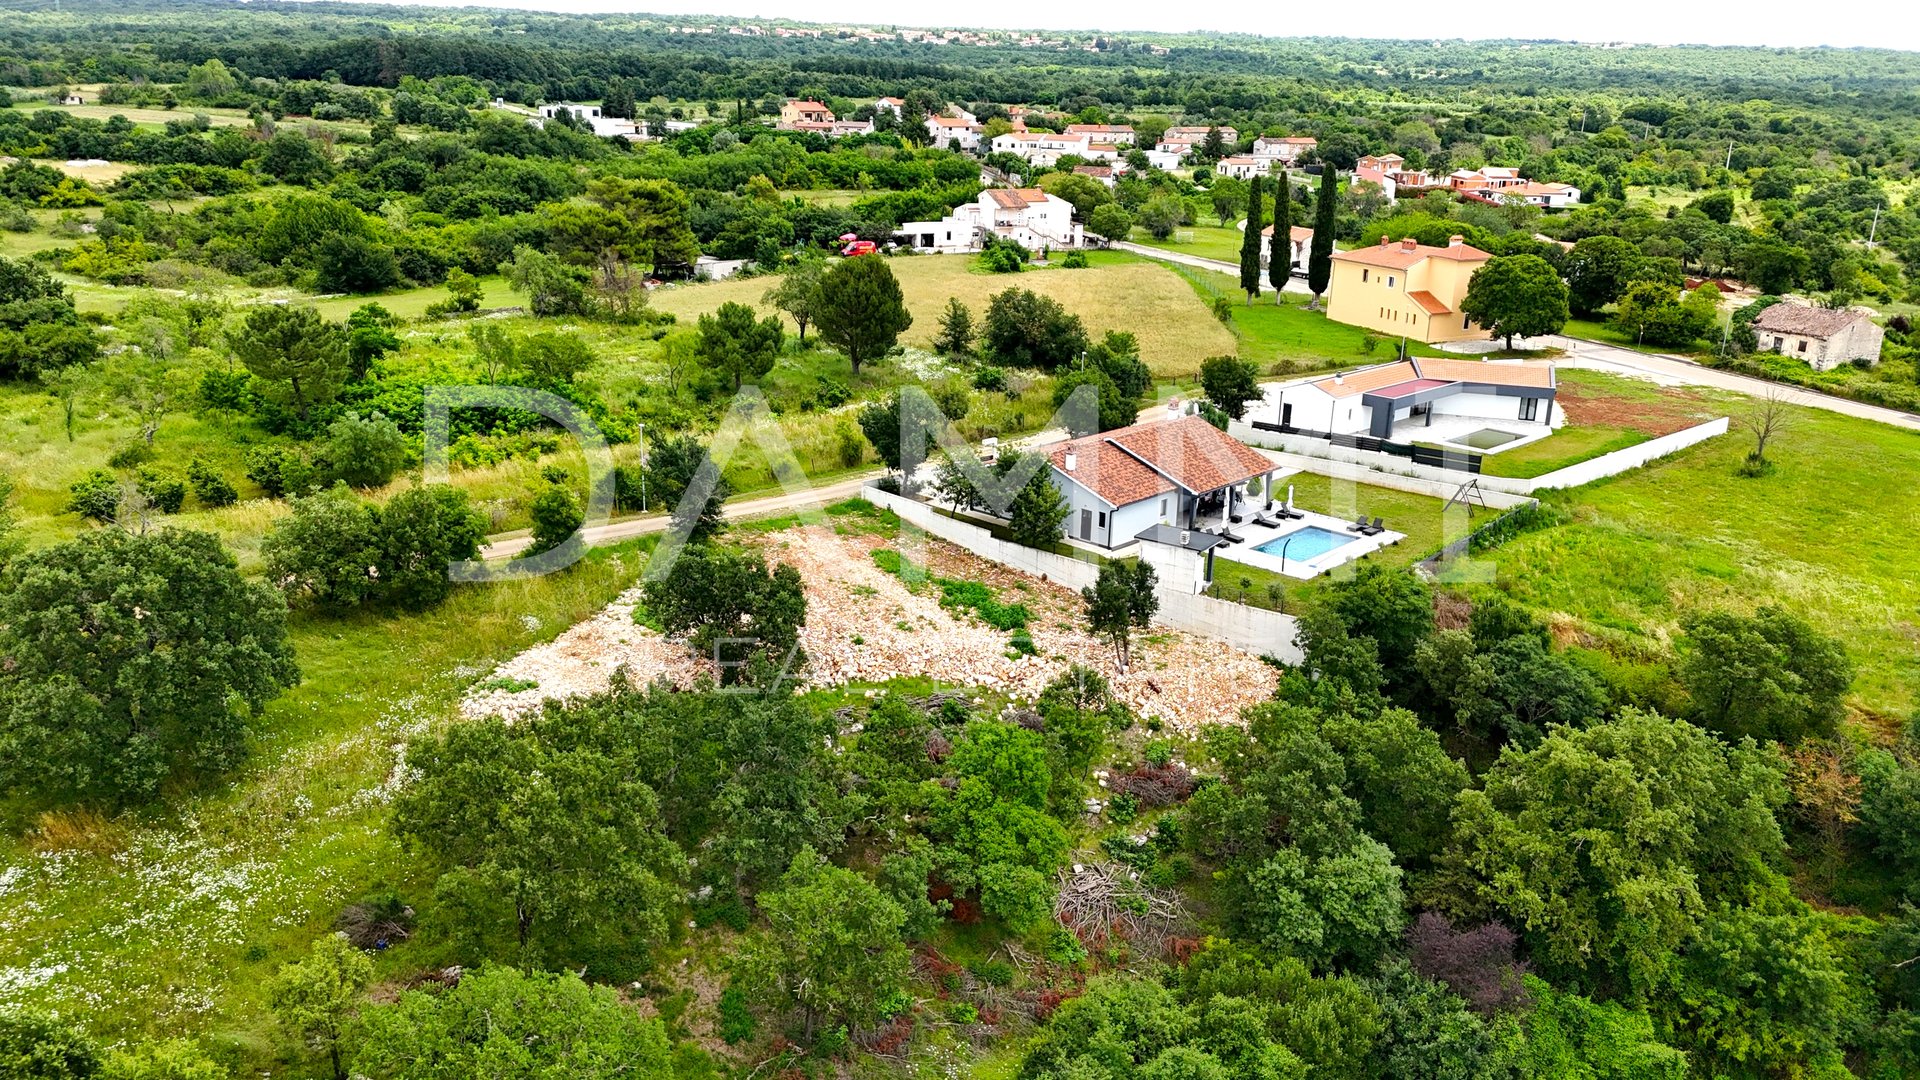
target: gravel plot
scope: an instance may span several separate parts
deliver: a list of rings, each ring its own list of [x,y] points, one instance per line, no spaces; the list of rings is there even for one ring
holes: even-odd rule
[[[1072,591],[1024,576],[935,540],[907,551],[910,560],[939,576],[982,582],[999,590],[1001,601],[1024,603],[1032,613],[1029,628],[1038,656],[1012,654],[1007,634],[940,605],[940,588],[930,582],[911,587],[875,564],[870,553],[890,540],[874,535],[839,535],[827,526],[800,526],[751,540],[773,561],[791,563],[801,572],[810,606],[801,642],[810,661],[802,683],[816,688],[923,674],[945,685],[992,688],[1030,699],[1072,662],[1102,670],[1120,696],[1139,712],[1183,732],[1204,724],[1234,722],[1242,709],[1272,696],[1278,673],[1256,657],[1207,639],[1156,627],[1135,640],[1133,669],[1124,675],[1114,669],[1110,647],[1079,630],[1080,600]],[[637,593],[629,591],[593,618],[503,664],[489,676],[534,681],[534,690],[475,692],[462,705],[468,716],[525,714],[546,698],[563,698],[604,690],[614,670],[624,665],[630,679],[641,684],[661,677],[684,688],[713,672],[711,664],[631,620]]]

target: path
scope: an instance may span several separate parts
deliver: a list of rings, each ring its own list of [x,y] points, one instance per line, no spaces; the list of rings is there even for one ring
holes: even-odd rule
[[[1227,274],[1238,280],[1240,270],[1238,264],[1127,241],[1114,241],[1109,246],[1114,250],[1119,250],[1149,258]],[[1296,277],[1289,277],[1284,291],[1306,295],[1311,293],[1303,279]],[[1263,288],[1267,287],[1263,270]]]
[[[1536,343],[1565,349],[1576,367],[1590,367],[1603,370],[1623,368],[1659,378],[1718,388],[1760,398],[1777,391],[1783,400],[1796,404],[1920,431],[1920,415],[1847,399],[1706,366],[1676,355],[1652,354],[1595,341],[1559,336],[1530,339],[1528,345]]]
[[[734,520],[774,516],[814,507],[823,507],[859,496],[862,487],[885,475],[884,470],[873,470],[827,484],[799,491],[739,498],[727,502],[727,517]],[[586,528],[582,534],[587,546],[603,546],[640,536],[664,532],[670,519],[664,513],[624,519]],[[506,559],[518,554],[531,545],[530,529],[493,535],[480,551],[482,560]],[[1060,428],[1051,428],[1006,442],[1010,448],[1031,449],[1064,440],[1068,435]],[[1138,419],[1144,423],[1171,415],[1164,403],[1152,403],[1141,410]],[[918,484],[929,481],[931,462],[916,473]]]

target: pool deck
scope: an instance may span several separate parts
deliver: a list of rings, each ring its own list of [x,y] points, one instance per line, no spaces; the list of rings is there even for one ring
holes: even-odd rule
[[[1560,425],[1551,428],[1537,422],[1508,419],[1491,419],[1463,415],[1434,417],[1430,425],[1424,418],[1400,420],[1393,425],[1389,438],[1395,442],[1436,445],[1480,455],[1495,454],[1549,437]],[[1513,440],[1489,448],[1475,447],[1463,441],[1466,437],[1487,429],[1499,430],[1518,436]],[[1556,421],[1565,422],[1556,414]]]
[[[1309,580],[1327,571],[1403,540],[1406,536],[1390,529],[1375,536],[1364,536],[1350,530],[1352,522],[1316,512],[1300,510],[1304,518],[1286,520],[1277,528],[1256,524],[1250,511],[1259,507],[1255,502],[1240,524],[1229,525],[1233,533],[1245,541],[1214,550],[1217,556],[1296,579]],[[1283,562],[1280,556],[1257,550],[1263,544],[1283,538],[1308,526],[1351,537],[1350,542],[1308,559],[1288,557]],[[1210,532],[1218,522],[1201,522]]]

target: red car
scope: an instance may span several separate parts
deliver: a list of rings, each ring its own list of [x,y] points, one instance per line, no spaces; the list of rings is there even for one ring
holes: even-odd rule
[[[846,245],[841,252],[842,256],[850,257],[874,254],[877,250],[874,241],[857,240]]]

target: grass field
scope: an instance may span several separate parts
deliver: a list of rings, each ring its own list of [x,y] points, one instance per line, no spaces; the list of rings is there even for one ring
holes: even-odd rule
[[[1482,472],[1492,476],[1514,478],[1534,478],[1583,461],[1645,442],[1652,436],[1626,428],[1598,425],[1566,427],[1543,439],[1495,454],[1482,455]]]
[[[100,120],[121,116],[138,126],[156,130],[171,121],[190,121],[197,115],[206,115],[210,124],[217,126],[244,126],[252,122],[243,110],[183,106],[173,110],[122,105],[89,104],[70,106],[49,103],[17,102],[15,107],[24,110],[42,109],[67,113],[75,117]]]
[[[1741,478],[1735,470],[1751,447],[1750,437],[1732,433],[1607,481],[1543,497],[1571,515],[1569,524],[1518,538],[1486,556],[1497,563],[1497,583],[1513,596],[1625,653],[1663,649],[1689,613],[1719,608],[1747,611],[1761,604],[1785,605],[1844,642],[1858,669],[1853,691],[1861,707],[1902,723],[1920,700],[1920,575],[1914,575],[1914,536],[1920,536],[1920,492],[1902,479],[1920,471],[1920,435],[1819,410],[1795,410],[1792,429],[1768,450],[1777,468],[1762,478]]]
[[[1197,225],[1178,228],[1172,237],[1165,240],[1156,239],[1143,228],[1136,227],[1130,240],[1138,244],[1205,258],[1237,263],[1243,238],[1243,232],[1235,226]]]
[[[1237,279],[1227,274],[1182,268],[1177,271],[1209,305],[1214,297],[1224,297],[1233,302],[1232,317],[1238,356],[1255,362],[1265,374],[1391,361],[1397,342],[1358,327],[1332,321],[1322,312],[1310,310],[1311,298],[1295,293],[1268,294],[1248,305]],[[1447,355],[1418,342],[1408,344],[1410,354],[1418,356]]]
[[[1561,332],[1564,336],[1595,341],[1650,354],[1663,354],[1687,356],[1695,356],[1713,351],[1718,345],[1717,341],[1700,340],[1687,347],[1666,347],[1650,345],[1636,341],[1634,337],[1616,330],[1605,319],[1590,319],[1570,318]]]
[[[297,619],[292,636],[305,683],[268,706],[252,764],[228,786],[206,794],[184,793],[165,810],[82,825],[86,848],[38,851],[32,833],[0,842],[0,1006],[30,1004],[56,1009],[107,1037],[201,1035],[257,1075],[282,1057],[263,1004],[264,980],[329,926],[340,907],[375,887],[412,888],[406,860],[387,832],[387,804],[399,779],[396,751],[404,739],[450,720],[460,694],[494,664],[596,612],[638,577],[645,543],[595,551],[572,570],[526,581],[463,587],[438,611],[411,618]]]
[[[977,321],[984,317],[989,296],[1012,287],[1024,288],[1055,298],[1083,320],[1091,337],[1109,330],[1131,331],[1139,337],[1142,358],[1159,377],[1194,373],[1206,357],[1234,351],[1234,338],[1191,289],[1182,289],[1172,270],[1161,264],[1116,253],[1100,253],[1087,270],[1041,269],[1014,275],[976,272],[974,258],[954,255],[922,255],[890,260],[915,321],[902,342],[925,347],[938,331],[938,317],[952,296],[971,306]],[[754,278],[674,287],[656,292],[653,305],[687,322],[727,301],[745,302],[772,314],[760,299],[773,282],[772,278]]]
[[[794,197],[814,205],[839,207],[848,205],[874,193],[850,189],[800,189],[780,192],[785,197]]]

